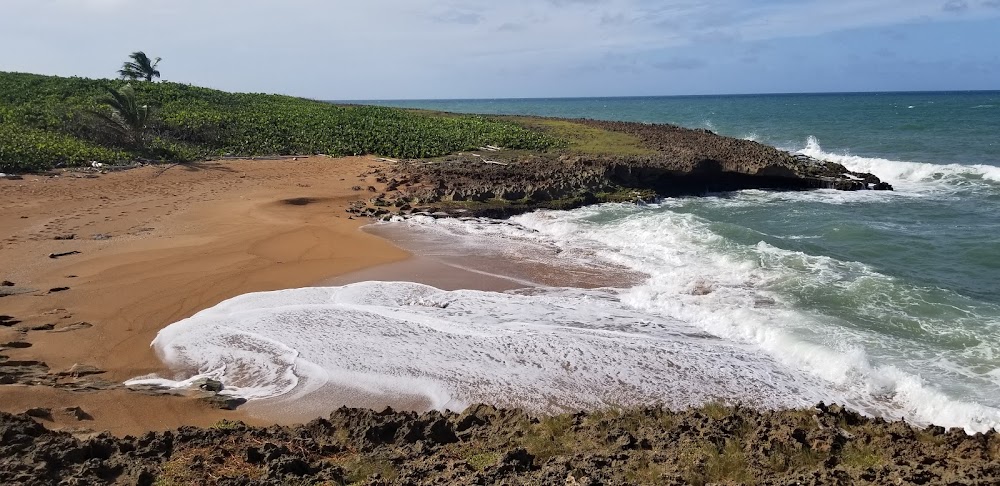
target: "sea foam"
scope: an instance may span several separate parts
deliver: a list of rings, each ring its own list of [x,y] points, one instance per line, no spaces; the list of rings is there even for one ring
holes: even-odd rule
[[[152,344],[175,374],[135,381],[182,387],[205,375],[224,381],[234,394],[251,398],[294,397],[327,384],[424,397],[435,407],[457,409],[476,401],[540,411],[657,403],[680,407],[720,399],[764,407],[808,406],[820,400],[843,403],[869,414],[981,431],[1000,425],[1000,412],[991,402],[997,391],[998,323],[986,317],[936,304],[941,298],[927,290],[900,284],[863,264],[785,250],[763,242],[744,246],[714,233],[708,221],[672,209],[673,200],[656,206],[604,205],[569,211],[540,211],[507,221],[415,218],[396,223],[416,235],[428,235],[470,254],[490,254],[502,247],[506,255],[530,255],[556,265],[563,259],[605,267],[622,266],[649,275],[641,285],[624,289],[531,288],[514,292],[444,291],[413,283],[367,282],[340,287],[299,289],[239,296],[164,329]],[[851,301],[858,311],[854,318],[833,317],[798,305],[797,299],[821,303],[829,298]],[[944,309],[930,318],[909,316],[907,309],[916,303]],[[951,339],[979,344],[942,351],[930,345]],[[891,324],[919,329],[918,339],[898,337]],[[889,325],[882,334],[865,327],[865,319]],[[955,336],[974,328],[966,323],[983,324],[983,335]],[[724,205],[741,198],[706,198]]]
[[[920,328],[923,342],[940,342],[972,328],[981,329],[976,338],[991,348],[998,338],[994,318],[949,307],[960,296],[940,296],[935,291],[901,284],[863,264],[781,249],[763,242],[743,246],[716,234],[708,223],[693,215],[652,207],[638,209],[612,223],[592,224],[592,219],[606,208],[594,207],[568,212],[537,212],[512,219],[536,235],[545,234],[567,247],[582,245],[602,249],[599,256],[651,274],[644,284],[622,291],[621,300],[633,308],[677,319],[734,342],[751,343],[785,365],[824,380],[828,400],[840,400],[868,413],[913,421],[983,430],[1000,425],[1000,410],[989,404],[998,389],[991,378],[972,368],[984,366],[980,360],[970,360],[960,351],[944,351],[907,338],[894,338],[893,324]],[[826,299],[850,302],[857,308],[851,320],[818,313],[815,304]],[[916,303],[941,308],[935,317],[909,315],[908,309]],[[741,196],[716,199],[722,203],[739,202]],[[966,374],[961,381],[953,379],[956,367]],[[957,364],[950,368],[939,365],[946,358]],[[963,381],[969,385],[958,387],[954,382]],[[952,386],[950,393],[943,390],[942,385]],[[885,333],[872,330],[883,325]],[[800,299],[813,305],[803,307]]]
[[[816,137],[810,136],[807,141],[805,147],[797,152],[817,159],[840,163],[852,171],[872,173],[883,180],[907,190],[939,190],[984,183],[994,187],[1000,182],[1000,167],[982,164],[938,164],[902,161],[846,154],[837,154],[824,151]]]
[[[277,397],[296,391],[296,374],[306,379],[311,389],[333,383],[382,393],[424,396],[436,408],[460,409],[470,403],[481,402],[520,407],[539,412],[657,403],[680,407],[717,399],[739,399],[770,407],[805,406],[817,401],[819,382],[743,345],[721,340],[685,323],[632,309],[620,303],[616,291],[540,288],[516,292],[444,291],[416,283],[366,282],[341,287],[300,289],[243,295],[163,329],[152,345],[174,370],[182,370],[176,381],[146,377],[129,383],[184,387],[201,376],[222,380],[235,394],[251,398]]]

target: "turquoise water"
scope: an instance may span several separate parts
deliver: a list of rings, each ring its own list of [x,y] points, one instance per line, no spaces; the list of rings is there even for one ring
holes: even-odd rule
[[[758,237],[791,250],[869,264],[888,274],[1000,305],[1000,186],[1000,92],[947,93],[834,94],[628,98],[480,100],[376,101],[367,103],[471,113],[516,114],[677,124],[694,128],[708,128],[727,136],[751,139],[789,150],[832,160],[873,173],[898,186],[901,197],[834,205],[827,200],[784,202],[777,196],[734,209],[690,199],[682,209],[720,224],[719,230],[745,243]],[[731,200],[739,196],[720,196]]]
[[[769,408],[810,406],[820,400],[845,404],[868,414],[977,431],[1000,428],[1000,161],[1000,93],[917,93],[913,94],[809,95],[615,99],[387,102],[383,104],[467,112],[531,114],[676,123],[763,142],[875,174],[896,186],[896,191],[739,192],[667,199],[649,205],[607,204],[566,211],[539,211],[504,220],[415,217],[389,223],[441,255],[456,256],[472,271],[496,272],[482,261],[517,261],[526,266],[545,265],[646,275],[634,287],[595,289],[536,287],[510,292],[445,291],[405,282],[364,282],[344,287],[293,289],[237,297],[162,330],[152,345],[178,376],[142,378],[138,381],[184,388],[203,375],[226,382],[227,389],[246,398],[287,400],[292,407],[298,397],[331,383],[386,395],[421,396],[436,407],[458,409],[470,403],[487,402],[540,412],[658,403],[678,408],[717,399]]]
[[[1000,91],[990,92],[763,95],[665,97],[551,99],[381,101],[365,101],[361,103],[466,113],[535,115],[570,118],[586,118],[653,123],[670,123],[693,128],[707,128],[724,135],[755,140],[783,148],[803,147],[809,136],[817,138],[826,150],[839,153],[847,152],[891,159],[937,163],[996,164],[1000,162]]]
[[[689,315],[690,309],[673,308],[654,298],[640,305],[689,321],[730,338],[754,342],[766,352],[781,356],[844,387],[867,387],[870,396],[891,401],[901,416],[919,419],[919,408],[944,400],[937,408],[962,417],[958,423],[989,422],[1000,402],[1000,92],[727,96],[581,99],[422,101],[376,102],[387,105],[473,113],[512,114],[672,123],[766,143],[873,173],[896,186],[896,193],[786,193],[753,191],[666,200],[650,207],[603,207],[547,215],[541,224],[534,215],[514,222],[558,240],[570,236],[621,258],[651,243],[635,264],[653,274],[650,287],[679,292],[699,278],[719,287],[731,301],[703,305],[707,314]],[[742,314],[751,288],[755,298],[775,303],[751,317]],[[815,345],[834,354],[819,362],[808,356]],[[780,346],[761,335],[777,330],[783,335]],[[988,412],[955,412],[965,406],[984,406]]]

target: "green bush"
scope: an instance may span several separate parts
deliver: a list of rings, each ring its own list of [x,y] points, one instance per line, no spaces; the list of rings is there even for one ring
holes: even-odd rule
[[[112,163],[129,159],[129,155],[121,151],[94,145],[67,135],[20,126],[8,123],[0,123],[0,172],[25,172],[46,168],[87,164],[93,161]]]
[[[560,144],[556,139],[512,123],[479,116],[437,114],[371,106],[343,106],[280,95],[230,93],[174,83],[133,83],[137,98],[154,108],[149,130],[155,141],[141,152],[129,147],[115,146],[89,125],[93,121],[85,115],[98,108],[98,100],[105,96],[106,88],[122,89],[123,81],[54,77],[14,73],[0,73],[0,121],[8,132],[18,133],[17,137],[0,136],[0,158],[9,170],[45,169],[61,162],[76,163],[84,159],[111,162],[129,158],[147,158],[169,161],[182,161],[200,157],[227,155],[241,156],[326,154],[335,156],[369,154],[401,158],[434,157],[487,145],[495,145],[513,149],[543,150]],[[27,143],[45,136],[48,142]]]

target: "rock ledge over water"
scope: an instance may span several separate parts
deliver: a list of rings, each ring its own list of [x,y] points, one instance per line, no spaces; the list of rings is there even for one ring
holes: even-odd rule
[[[388,190],[355,207],[353,212],[373,216],[420,211],[483,216],[504,217],[536,209],[566,209],[602,202],[648,201],[659,197],[697,195],[747,189],[795,190],[832,189],[849,191],[866,190],[892,190],[891,186],[872,174],[852,172],[842,165],[793,154],[757,142],[721,136],[706,130],[694,130],[675,126],[574,119],[571,123],[602,131],[626,135],[642,149],[641,155],[589,154],[570,151],[546,153],[494,150],[490,148],[431,160],[400,161],[392,171],[376,173],[380,180],[388,183]]]

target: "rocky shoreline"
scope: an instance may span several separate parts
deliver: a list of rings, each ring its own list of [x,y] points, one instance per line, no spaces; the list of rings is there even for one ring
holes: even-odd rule
[[[569,209],[595,203],[649,201],[659,197],[696,195],[747,189],[791,190],[832,189],[848,191],[869,190],[893,190],[892,186],[872,174],[853,172],[840,164],[792,154],[757,142],[721,136],[706,130],[687,129],[679,126],[572,119],[573,124],[625,135],[635,140],[647,153],[642,155],[590,154],[568,151],[558,153],[507,151],[492,147],[436,159],[398,161],[392,170],[372,172],[388,189],[356,204],[350,210],[355,214],[372,217],[423,212],[470,216],[505,217],[539,209]]]
[[[175,431],[117,438],[105,433],[85,439],[47,429],[29,416],[0,414],[0,482],[7,484],[135,484],[142,485],[223,484],[549,484],[572,485],[627,484],[998,484],[1000,480],[1000,436],[994,431],[969,436],[962,429],[924,428],[864,417],[840,407],[819,404],[815,408],[791,411],[764,411],[713,404],[680,413],[660,408],[588,412],[536,418],[523,412],[476,405],[461,413],[375,411],[343,408],[303,426],[256,428],[225,420],[210,428],[183,427]]]
[[[777,484],[935,483],[990,484],[1000,478],[1000,443],[995,432],[968,436],[962,430],[918,429],[903,423],[888,423],[825,405],[802,411],[765,411],[708,405],[679,413],[657,408],[626,411],[596,411],[551,417],[532,417],[521,411],[478,406],[459,414],[432,412],[424,414],[340,409],[325,419],[294,427],[255,428],[225,420],[210,428],[184,427],[174,432],[148,433],[139,437],[48,430],[64,416],[76,421],[90,421],[99,409],[37,407],[18,415],[0,414],[0,484],[317,484],[706,484],[715,482]],[[820,188],[843,190],[892,190],[872,174],[852,173],[841,165],[796,156],[762,144],[672,126],[578,120],[573,124],[625,135],[642,146],[638,153],[535,152],[504,150],[496,147],[435,159],[393,161],[370,167],[351,192],[366,199],[346,209],[355,215],[375,218],[422,212],[439,216],[506,216],[542,208],[566,209],[594,203],[651,201],[659,197],[701,194],[742,189],[805,190]],[[51,368],[45,361],[0,355],[0,385],[49,387],[75,393],[123,389],[121,383],[104,379],[105,371],[95,367]],[[30,337],[88,329],[92,324],[22,323],[17,316],[0,316],[0,326],[15,335],[0,351],[31,347]],[[220,393],[221,385],[206,383],[196,396],[215,408],[234,409],[243,402]],[[326,200],[305,196],[279,200],[275,210],[311,208]],[[4,282],[2,296],[37,292]],[[130,393],[161,395],[163,390],[130,388]],[[310,186],[311,181],[296,183],[297,192]],[[55,317],[73,323],[69,314]]]

